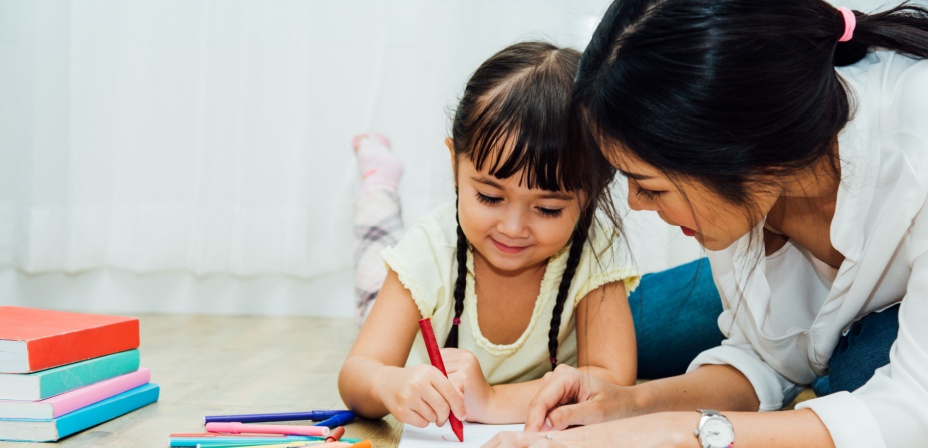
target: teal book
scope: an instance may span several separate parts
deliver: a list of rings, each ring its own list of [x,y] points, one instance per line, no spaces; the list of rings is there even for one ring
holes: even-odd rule
[[[140,365],[140,357],[138,348],[62,366],[36,372],[24,374],[12,374],[6,373],[0,374],[0,400],[37,401],[83,387],[138,370]]]
[[[157,401],[160,390],[158,385],[150,383],[122,393],[51,420],[0,419],[0,440],[39,442],[52,442],[120,416]]]

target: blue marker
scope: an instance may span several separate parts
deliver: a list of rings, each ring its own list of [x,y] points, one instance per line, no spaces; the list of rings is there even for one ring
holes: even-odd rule
[[[344,411],[321,422],[315,424],[312,426],[325,426],[330,428],[334,428],[339,426],[343,426],[350,423],[354,420],[355,416],[354,412],[348,411]]]

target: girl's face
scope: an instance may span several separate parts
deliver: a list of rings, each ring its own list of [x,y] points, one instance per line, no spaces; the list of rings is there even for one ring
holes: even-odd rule
[[[519,174],[503,180],[490,175],[486,166],[478,171],[471,160],[461,156],[455,163],[455,173],[458,192],[458,211],[461,228],[474,250],[496,269],[507,272],[514,272],[537,267],[547,262],[548,258],[567,245],[579,219],[580,211],[580,200],[576,192],[554,192],[538,189],[531,189],[519,184]]]
[[[722,250],[749,232],[767,213],[773,206],[780,194],[770,191],[750,193],[748,201],[754,206],[748,208],[730,203],[698,181],[683,179],[672,180],[652,166],[640,160],[628,151],[624,151],[616,145],[604,146],[604,154],[611,164],[628,179],[628,204],[631,209],[639,211],[648,210],[657,212],[661,219],[673,226],[679,226],[685,235],[695,237],[702,246],[709,250]]]

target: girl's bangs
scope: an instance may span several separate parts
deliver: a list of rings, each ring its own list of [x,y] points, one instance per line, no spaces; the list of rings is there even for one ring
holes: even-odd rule
[[[540,94],[526,96],[511,94],[525,90],[513,88],[502,98],[498,97],[483,109],[472,124],[473,133],[469,150],[472,162],[479,171],[486,168],[490,175],[502,180],[519,175],[519,183],[529,188],[551,191],[565,191],[584,190],[589,187],[584,183],[583,166],[587,165],[580,146],[584,143],[576,138],[578,121],[569,118],[567,93],[551,92],[531,92]]]

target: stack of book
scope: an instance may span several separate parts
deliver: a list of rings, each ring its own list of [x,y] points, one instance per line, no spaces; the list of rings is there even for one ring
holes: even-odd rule
[[[0,440],[31,441],[54,441],[150,404],[158,400],[159,386],[149,383],[150,371],[140,367],[139,348],[139,321],[135,318],[77,313],[7,306],[0,308]]]

